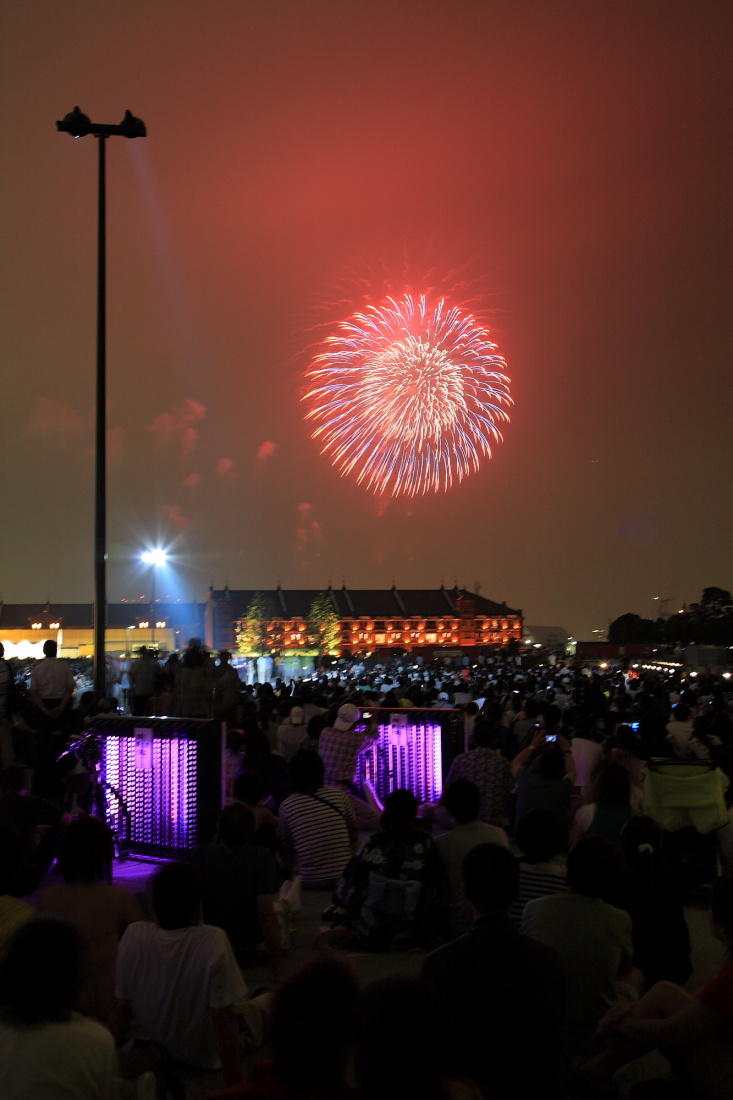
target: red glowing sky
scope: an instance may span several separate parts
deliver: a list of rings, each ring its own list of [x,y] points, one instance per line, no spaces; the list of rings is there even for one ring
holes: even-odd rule
[[[731,395],[731,7],[716,0],[552,0],[213,0],[129,0],[124,4],[41,0],[5,11],[0,63],[6,155],[0,197],[4,372],[0,416],[4,458],[0,596],[7,601],[91,599],[96,144],[55,133],[54,123],[76,104],[95,121],[117,122],[128,107],[149,127],[146,140],[108,142],[109,599],[147,591],[133,556],[158,537],[176,540],[176,593],[201,599],[209,583],[236,587],[433,586],[458,582],[524,610],[527,622],[563,625],[578,638],[628,610],[648,616],[657,595],[696,600],[705,584],[733,588],[729,487],[733,445],[726,421]],[[480,472],[446,495],[378,503],[321,459],[303,420],[295,349],[309,345],[307,326],[345,274],[404,254],[479,272],[493,337],[507,361],[515,405],[502,443]]]

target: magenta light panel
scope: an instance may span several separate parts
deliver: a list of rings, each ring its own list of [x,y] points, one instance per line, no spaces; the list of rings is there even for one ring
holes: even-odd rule
[[[374,746],[365,753],[363,765],[364,778],[369,780],[382,801],[395,789],[409,789],[420,802],[434,801],[439,798],[442,786],[441,739],[441,726],[436,722],[426,719],[413,720],[409,714],[403,715],[397,713],[391,715],[389,721],[378,724],[379,737]]]

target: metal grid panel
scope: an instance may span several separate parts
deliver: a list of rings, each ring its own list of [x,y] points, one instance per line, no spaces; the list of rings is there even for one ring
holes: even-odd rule
[[[102,778],[118,791],[130,814],[131,822],[131,850],[139,855],[174,856],[212,837],[217,812],[221,804],[221,744],[219,728],[216,723],[133,718],[96,723],[102,736]]]

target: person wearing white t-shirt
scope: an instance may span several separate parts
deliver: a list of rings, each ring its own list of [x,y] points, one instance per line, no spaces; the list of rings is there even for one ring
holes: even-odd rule
[[[157,922],[135,922],[128,927],[119,943],[116,988],[117,1000],[110,1019],[110,1029],[118,1042],[125,1039],[133,1016],[146,1034],[160,1044],[174,1060],[205,1069],[222,1068],[228,1085],[241,1081],[239,1015],[245,1015],[255,1042],[262,1041],[262,1013],[254,1001],[246,1002],[252,1012],[246,1012],[243,1003],[248,992],[225,931],[213,926],[200,924],[200,893],[198,872],[191,864],[169,863],[154,877],[152,897]]]

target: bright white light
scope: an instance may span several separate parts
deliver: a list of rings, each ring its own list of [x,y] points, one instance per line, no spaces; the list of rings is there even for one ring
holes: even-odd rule
[[[165,551],[161,549],[155,549],[141,554],[141,559],[144,563],[157,566],[161,566],[165,564],[167,560],[167,555]]]

